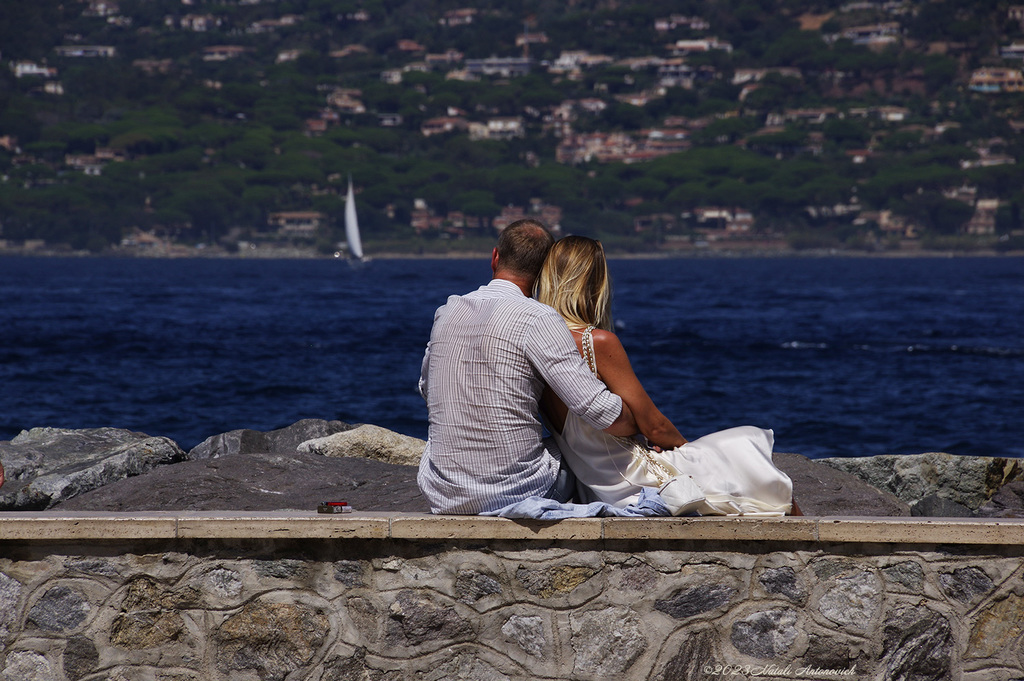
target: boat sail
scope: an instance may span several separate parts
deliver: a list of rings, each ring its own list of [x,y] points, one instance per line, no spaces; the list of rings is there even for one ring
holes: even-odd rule
[[[345,229],[349,252],[351,257],[361,261],[365,260],[360,235],[355,205],[353,188],[351,176],[350,175],[348,186],[345,209]]]

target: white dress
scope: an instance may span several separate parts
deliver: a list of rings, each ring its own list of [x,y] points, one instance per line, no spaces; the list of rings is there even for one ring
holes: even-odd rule
[[[687,507],[686,512],[695,512],[701,515],[783,515],[792,509],[792,481],[772,461],[773,431],[751,426],[740,426],[709,434],[670,451],[652,452],[631,439],[615,437],[594,428],[570,412],[561,433],[552,432],[565,460],[578,479],[578,495],[584,504],[598,500],[621,508],[636,502],[642,487],[660,488],[673,476],[690,476],[704,499]],[[584,353],[594,372],[591,329],[584,331]]]

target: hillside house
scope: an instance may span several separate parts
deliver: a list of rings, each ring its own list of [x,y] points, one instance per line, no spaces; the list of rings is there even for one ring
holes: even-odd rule
[[[106,18],[113,17],[120,13],[120,7],[118,3],[113,0],[89,0],[87,8],[83,11],[82,15],[88,17],[99,17]]]
[[[315,238],[317,230],[326,221],[326,215],[317,211],[284,211],[268,214],[268,225],[276,230],[277,234],[281,237],[311,239]]]
[[[301,18],[297,15],[289,14],[280,17],[263,19],[253,22],[246,28],[246,32],[252,34],[260,34],[273,32],[282,28],[294,26],[299,23]]]
[[[306,135],[313,137],[319,136],[327,132],[328,128],[328,121],[320,118],[305,119],[304,127]]]
[[[407,39],[399,39],[396,44],[396,49],[401,52],[410,53],[426,53],[426,48],[415,40]]]
[[[891,106],[880,106],[874,108],[875,115],[882,120],[886,122],[902,122],[910,115],[910,111],[907,107]]]
[[[475,122],[469,123],[468,129],[471,140],[507,140],[525,137],[525,127],[522,117],[495,117],[488,120],[484,123]]]
[[[789,109],[782,113],[770,113],[766,116],[765,127],[779,127],[784,125],[789,122],[798,122],[818,125],[822,124],[830,118],[835,117],[837,113],[837,109],[833,107],[822,107],[824,108],[801,109]]]
[[[975,212],[963,228],[966,233],[972,235],[993,235],[995,232],[996,222],[996,218],[1000,203],[998,199],[978,199],[975,205]]]
[[[473,59],[465,61],[465,70],[472,75],[500,76],[508,78],[529,75],[532,62],[529,58],[521,57],[492,57],[484,59]]]
[[[719,50],[731,53],[733,49],[731,43],[719,40],[715,37],[710,38],[686,40],[677,40],[672,47],[672,54],[676,56],[685,56],[691,54],[707,53],[713,50]]]
[[[10,67],[16,78],[30,77],[37,76],[47,78],[55,78],[58,74],[58,70],[53,67],[47,67],[36,63],[32,61],[12,61]]]
[[[421,125],[421,133],[426,137],[454,132],[460,132],[468,130],[469,124],[467,120],[461,117],[456,117],[446,116],[429,119]]]
[[[1024,76],[1020,69],[1000,68],[989,67],[973,70],[968,86],[973,92],[986,93],[1017,92],[1024,91]]]
[[[783,67],[773,67],[769,68],[739,68],[735,69],[732,81],[732,85],[741,85],[752,82],[756,83],[762,81],[767,75],[772,74],[802,80],[803,76],[802,72],[799,68]]]
[[[167,58],[163,59],[137,59],[132,62],[133,67],[138,68],[147,75],[151,76],[159,74],[169,74],[173,68],[174,64],[172,59]]]
[[[683,58],[673,58],[675,59],[664,60],[658,67],[657,71],[659,85],[663,87],[680,87],[688,89],[692,89],[695,81],[695,73],[694,68],[687,63]]]
[[[614,133],[597,132],[584,134],[570,134],[563,137],[556,149],[556,162],[573,165],[589,162],[593,160],[602,161],[617,157],[623,157],[637,150],[636,145],[630,136],[624,133]]]
[[[430,68],[435,68],[445,67],[460,63],[464,60],[464,54],[458,50],[448,49],[444,53],[428,54],[425,57],[425,62]]]
[[[970,169],[990,167],[1002,165],[1011,165],[1016,163],[1015,157],[1003,154],[980,153],[979,159],[966,159],[959,162],[962,169]]]
[[[178,28],[195,32],[207,32],[219,28],[222,22],[220,18],[210,14],[186,14],[178,19],[177,24]],[[174,27],[175,23],[175,17],[166,17],[165,24],[169,27]]]
[[[1015,42],[1008,46],[1000,47],[1000,56],[1005,59],[1024,59],[1024,43],[1019,43]]]
[[[101,176],[105,161],[92,154],[69,154],[65,156],[65,164],[69,167],[90,176]]]
[[[525,32],[516,35],[515,45],[518,47],[523,47],[527,48],[531,45],[538,44],[547,44],[549,40],[546,34],[542,32]]]
[[[710,29],[710,25],[705,19],[695,16],[691,17],[675,14],[665,18],[655,18],[654,27],[656,31],[661,33],[673,31],[679,28],[687,28],[694,31],[701,31]]]
[[[692,146],[689,131],[681,128],[664,128],[660,129],[652,129],[646,132],[646,139],[643,144],[642,149],[661,155],[683,152]]]
[[[854,44],[870,46],[885,45],[896,43],[901,33],[901,28],[899,22],[886,22],[877,24],[851,27],[843,29],[839,36],[843,38],[851,40]]]
[[[360,44],[350,44],[328,53],[331,58],[343,58],[357,54],[369,54],[370,50],[366,47]]]
[[[112,46],[92,45],[74,45],[70,46],[59,46],[55,48],[56,53],[61,57],[70,58],[111,58],[116,56],[117,52],[116,48]]]
[[[353,115],[361,114],[366,112],[365,106],[359,98],[362,94],[361,90],[355,89],[340,88],[329,93],[326,99],[327,105],[336,111],[342,114]]]
[[[478,11],[476,8],[463,8],[446,11],[438,21],[440,25],[449,27],[458,26],[463,26],[472,24]]]
[[[238,58],[250,50],[250,48],[236,45],[219,45],[217,46],[210,46],[203,49],[202,56],[202,61],[225,61],[231,59]]]
[[[564,51],[560,53],[559,57],[548,66],[549,73],[565,73],[578,75],[584,70],[605,64],[611,63],[614,59],[605,55],[592,55],[588,52],[584,50],[576,51]]]

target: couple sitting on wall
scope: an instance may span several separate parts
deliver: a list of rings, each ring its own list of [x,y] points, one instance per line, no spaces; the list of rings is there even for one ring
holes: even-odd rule
[[[634,373],[622,344],[611,329],[609,274],[600,242],[572,235],[556,242],[542,223],[527,219],[510,224],[502,233],[491,257],[493,280],[470,294],[452,296],[436,312],[418,387],[428,406],[429,433],[417,480],[434,513],[495,514],[528,500],[543,500],[572,509],[576,503],[615,509],[645,508],[639,515],[776,514],[799,513],[792,499],[792,481],[772,463],[773,432],[750,426],[729,429],[688,442],[652,402]]]

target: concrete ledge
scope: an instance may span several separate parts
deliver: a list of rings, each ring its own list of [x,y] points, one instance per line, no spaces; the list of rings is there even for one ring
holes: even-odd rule
[[[473,516],[447,516],[416,513],[358,512],[328,516],[308,511],[224,512],[70,513],[40,512],[0,512],[0,541],[61,541],[175,539],[300,539],[507,540],[574,540],[796,541],[801,542],[907,544],[1024,545],[1024,519],[979,519],[840,517],[720,518],[593,518],[552,521],[520,520]]]

